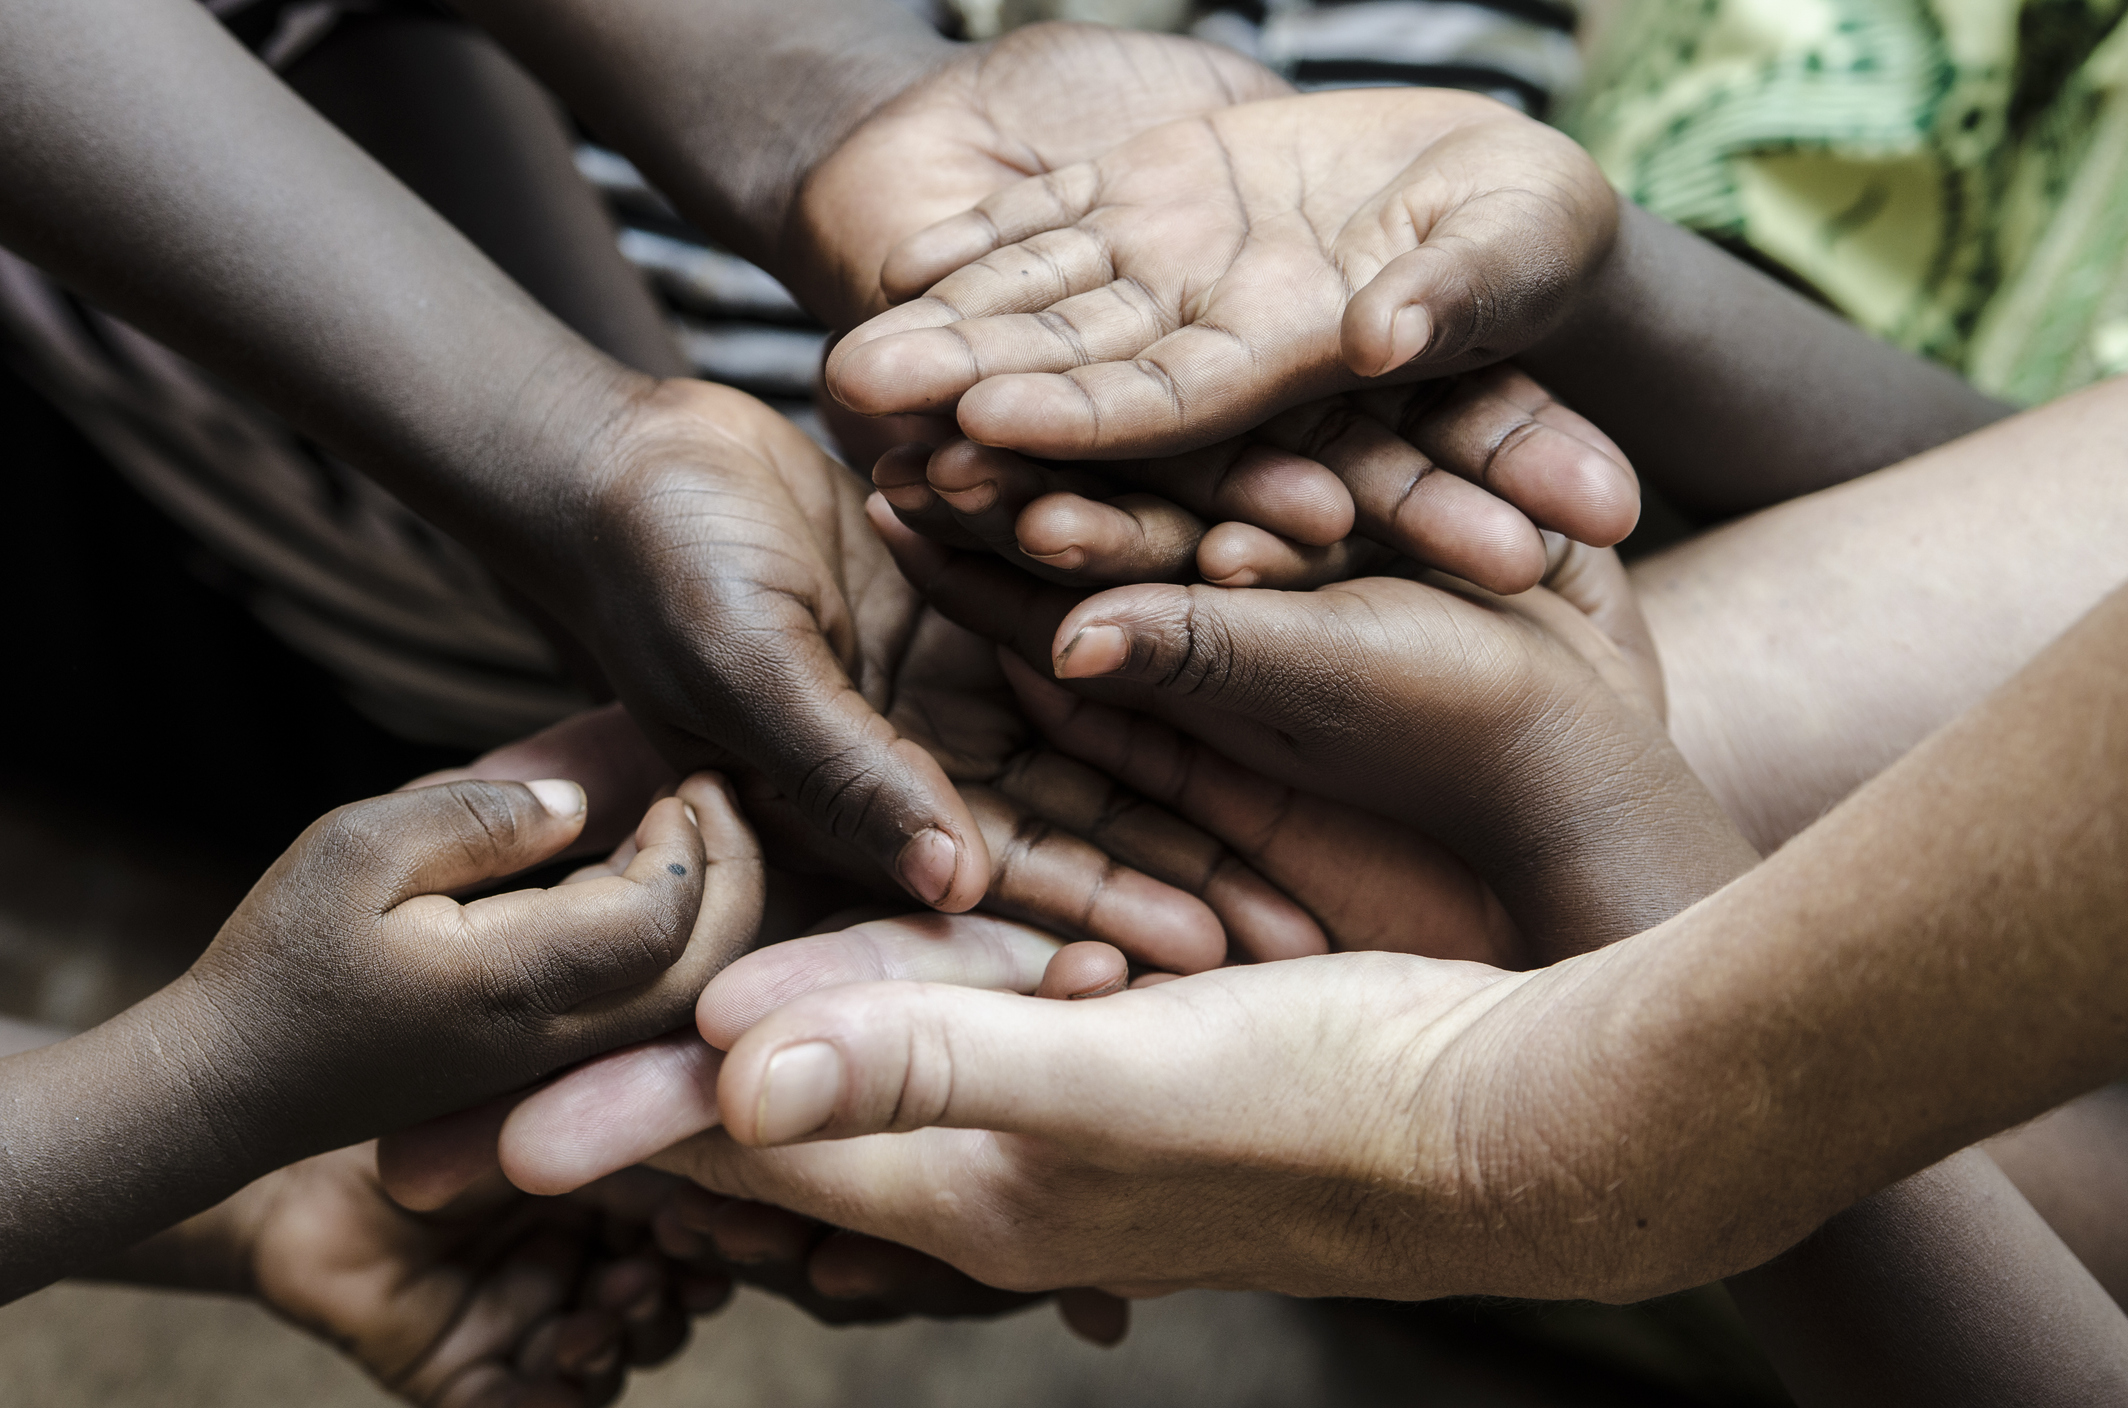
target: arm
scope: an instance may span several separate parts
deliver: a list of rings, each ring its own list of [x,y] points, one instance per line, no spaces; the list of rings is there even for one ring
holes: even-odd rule
[[[1693,768],[1759,850],[1772,851],[1934,731],[1989,695],[2128,577],[2128,500],[2120,492],[2119,446],[2128,429],[2128,382],[2103,383],[1842,486],[1769,509],[1634,565],[1635,587],[1661,654],[1669,691],[1671,733]]]
[[[669,0],[459,0],[458,9],[502,41],[604,137],[624,152],[695,222],[743,255],[781,274],[791,267],[784,240],[803,179],[881,105],[951,59],[958,49],[895,0],[716,0],[704,4]],[[875,173],[883,183],[905,181],[912,172]]]
[[[353,804],[316,823],[257,885],[197,962],[176,982],[94,1031],[0,1061],[0,1093],[8,1136],[0,1155],[0,1296],[12,1297],[101,1261],[290,1162],[509,1090],[600,1049],[666,1031],[688,1010],[708,976],[751,938],[760,912],[758,856],[724,789],[700,776],[649,812],[636,836],[642,850],[624,874],[457,904],[443,895],[517,873],[550,857],[574,838],[584,819],[583,793],[567,782],[451,784]]]
[[[2012,411],[1947,369],[1891,347],[1688,232],[1621,201],[1618,238],[1558,329],[1517,359],[1564,400],[1597,419],[1649,480],[1688,511],[1716,518],[1795,497],[1901,460],[1996,421]]]
[[[655,382],[627,371],[568,332],[254,61],[189,0],[19,0],[0,12],[0,118],[12,138],[0,155],[0,237],[82,291],[240,384],[367,470],[482,557],[587,644],[675,765],[749,761],[827,832],[847,837],[923,901],[964,908],[981,894],[989,868],[975,824],[931,758],[884,726],[851,683],[861,649],[844,595],[839,533],[863,521],[791,482],[820,467],[805,440],[756,402],[689,382]]]

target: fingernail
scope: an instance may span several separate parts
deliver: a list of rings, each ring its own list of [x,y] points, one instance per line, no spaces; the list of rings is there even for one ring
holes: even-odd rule
[[[527,787],[551,816],[561,820],[572,820],[583,813],[586,803],[585,792],[576,782],[559,779],[544,779],[528,782]]]
[[[699,828],[700,823],[698,815],[692,805],[683,802],[683,811],[689,823]]]
[[[1088,556],[1083,546],[1071,545],[1052,553],[1043,554],[1030,551],[1024,544],[1016,544],[1027,557],[1062,571],[1077,571],[1085,565]]]
[[[937,828],[926,828],[906,843],[897,860],[897,871],[904,886],[926,903],[935,905],[944,899],[950,890],[957,862],[957,848],[951,837]]]
[[[789,1047],[777,1053],[769,1062],[757,1110],[756,1143],[765,1146],[783,1144],[815,1132],[829,1121],[843,1088],[843,1065],[841,1055],[830,1042],[812,1041]]]
[[[908,513],[920,513],[931,507],[937,497],[925,484],[891,486],[879,486],[878,491],[887,502],[899,512]]]
[[[1109,674],[1122,667],[1129,657],[1129,637],[1122,628],[1112,625],[1095,625],[1081,628],[1054,660],[1057,678],[1083,678]]]
[[[1399,309],[1392,319],[1390,354],[1376,375],[1385,375],[1403,366],[1424,351],[1430,339],[1432,321],[1424,307],[1414,304]]]
[[[587,1377],[598,1377],[612,1370],[618,1363],[620,1352],[618,1344],[610,1342],[593,1355],[581,1361],[578,1372]]]
[[[1000,493],[997,485],[989,480],[966,489],[950,491],[934,489],[935,493],[957,512],[965,515],[981,513],[993,507],[999,501]]]

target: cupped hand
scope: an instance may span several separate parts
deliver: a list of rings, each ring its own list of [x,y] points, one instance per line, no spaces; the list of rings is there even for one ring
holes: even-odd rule
[[[1290,92],[1272,72],[1224,47],[1192,39],[1089,24],[1048,23],[1025,26],[987,44],[971,45],[874,112],[807,175],[792,209],[777,271],[807,306],[833,326],[850,327],[888,306],[880,275],[890,250],[904,238],[961,212],[1025,178],[1087,160],[1148,129],[1230,105]]]
[[[961,429],[976,441],[1054,458],[1117,458],[1180,452],[1237,435],[1281,410],[1385,378],[1411,380],[1485,366],[1536,342],[1562,313],[1610,248],[1617,200],[1590,158],[1564,136],[1492,100],[1451,90],[1399,89],[1323,93],[1221,107],[1143,133],[1096,158],[1029,178],[901,242],[881,275],[888,295],[918,299],[880,315],[841,341],[829,359],[828,386],[840,401],[865,414],[956,412]]]
[[[904,531],[893,543],[907,571],[939,608],[1092,700],[1151,715],[1264,778],[1365,809],[1437,840],[1486,882],[1518,923],[1532,961],[1545,962],[1645,928],[1733,875],[1739,843],[1662,732],[1655,654],[1614,554],[1563,543],[1549,580],[1557,587],[1503,599],[1444,579],[1365,578],[1304,593],[1173,586],[1126,586],[1087,597],[1041,584],[991,558],[943,550]],[[1681,858],[1653,874],[1625,862],[1639,848]],[[1619,903],[1620,874],[1642,903]]]
[[[1547,557],[1541,527],[1599,547],[1621,539],[1637,521],[1639,489],[1623,454],[1603,433],[1513,366],[1500,365],[1459,377],[1330,398],[1284,412],[1245,435],[1181,455],[1095,464],[1041,461],[963,438],[898,448],[879,459],[872,480],[905,523],[945,543],[989,549],[1049,580],[1085,585],[1202,580],[1221,586],[1302,587],[1377,571],[1400,555],[1499,593],[1523,592],[1543,578]]]
[[[349,804],[315,823],[268,871],[193,966],[168,991],[186,1014],[191,1041],[203,1044],[202,1109],[256,1168],[276,1166],[509,1091],[596,1052],[669,1029],[690,1007],[709,977],[749,943],[761,917],[762,879],[757,848],[722,781],[703,773],[648,811],[636,833],[636,855],[622,873],[552,889],[522,889],[459,903],[451,894],[524,870],[567,847],[584,823],[583,791],[554,778],[529,784],[461,781]]]
[[[651,1239],[652,1217],[686,1184],[641,1170],[582,1190],[568,1199],[532,1199],[496,1183],[469,1192],[445,1209],[419,1215],[400,1207],[381,1188],[369,1146],[355,1146],[293,1164],[244,1190],[202,1219],[220,1220],[233,1232],[239,1276],[271,1311],[343,1349],[398,1397],[424,1408],[591,1408],[617,1397],[630,1369],[662,1363],[686,1342],[689,1316],[714,1311],[728,1299],[731,1280],[713,1268],[686,1265],[661,1255]]]
[[[694,420],[691,439],[666,440],[691,454],[707,442],[739,446],[712,469],[679,454],[613,470],[631,512],[626,540],[611,534],[609,593],[655,566],[662,570],[624,599],[601,598],[619,615],[588,630],[628,704],[490,754],[472,770],[512,775],[569,753],[615,794],[652,776],[635,729],[668,759],[724,758],[734,769],[748,814],[778,865],[876,882],[882,845],[928,866],[936,854],[885,820],[878,757],[883,748],[905,782],[942,786],[959,819],[956,855],[983,858],[975,898],[990,910],[1029,918],[1067,936],[1112,942],[1147,964],[1190,972],[1222,962],[1231,947],[1259,956],[1322,950],[1322,936],[1303,911],[1209,837],[1071,760],[1038,746],[986,644],[929,610],[901,575],[867,519],[862,484],[775,413],[738,394],[695,384],[680,404],[687,415],[729,414],[734,429]],[[691,653],[659,664],[659,638],[689,641]],[[781,750],[772,767],[743,742]]]

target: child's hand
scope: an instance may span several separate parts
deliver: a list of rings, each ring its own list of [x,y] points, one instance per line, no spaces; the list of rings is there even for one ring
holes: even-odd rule
[[[623,874],[550,890],[519,890],[459,904],[448,894],[527,869],[568,846],[584,823],[583,792],[571,782],[457,782],[352,804],[315,823],[254,889],[178,987],[202,1065],[197,1077],[229,1145],[269,1167],[482,1100],[596,1052],[664,1031],[683,1018],[709,977],[749,942],[761,916],[761,874],[756,846],[720,781],[699,774],[642,819],[636,855]]]
[[[1486,365],[1535,342],[1565,309],[1613,240],[1617,201],[1592,161],[1567,138],[1493,101],[1456,91],[1397,89],[1327,93],[1244,104],[1150,130],[1097,159],[1024,181],[903,242],[888,259],[882,281],[891,296],[924,298],[876,317],[838,344],[827,365],[830,390],[867,415],[934,411],[957,401],[960,427],[976,441],[1056,458],[1111,458],[1180,452],[1239,434],[1285,408],[1385,377],[1408,381]]]
[[[1306,593],[1156,586],[1122,587],[1087,598],[1037,583],[992,558],[946,552],[903,531],[891,542],[905,568],[942,610],[1067,682],[1075,694],[1149,713],[1247,768],[1295,788],[1358,806],[1435,838],[1485,879],[1516,920],[1536,962],[1638,931],[1679,886],[1702,894],[1733,875],[1740,842],[1663,735],[1653,653],[1614,555],[1568,544],[1550,578],[1558,589],[1503,599],[1456,585],[1372,577]],[[1639,904],[1618,902],[1622,878],[1647,873],[1650,887]]]
[[[1377,571],[1400,554],[1493,591],[1512,594],[1536,585],[1547,565],[1542,528],[1597,546],[1615,543],[1634,527],[1640,502],[1633,472],[1610,439],[1513,366],[1500,365],[1460,377],[1331,398],[1288,410],[1243,436],[1181,455],[1089,465],[1042,462],[967,439],[898,448],[879,459],[873,483],[907,525],[949,545],[987,548],[1049,580],[1085,585],[1202,580],[1225,586],[1303,587]]]
[[[194,1277],[252,1293],[275,1313],[343,1350],[382,1384],[414,1405],[588,1405],[608,1402],[632,1368],[660,1363],[685,1344],[688,1315],[712,1312],[728,1298],[731,1282],[708,1267],[683,1267],[660,1255],[651,1240],[651,1222],[679,1190],[671,1177],[638,1170],[565,1199],[530,1199],[495,1180],[436,1213],[412,1214],[390,1199],[379,1183],[370,1145],[324,1154],[279,1170],[161,1238]]]

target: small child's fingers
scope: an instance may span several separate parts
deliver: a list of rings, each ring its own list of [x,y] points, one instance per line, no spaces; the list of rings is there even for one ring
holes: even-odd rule
[[[536,1229],[508,1249],[482,1272],[450,1327],[418,1362],[394,1381],[397,1391],[415,1403],[470,1404],[480,1403],[513,1376],[516,1357],[529,1340],[569,1302],[588,1251],[582,1238],[557,1229]]]
[[[1205,530],[1204,521],[1172,501],[1147,494],[1125,494],[1100,501],[1067,491],[1043,495],[1025,507],[1012,525],[1016,549],[1053,580],[1093,585],[1159,581],[1187,581],[1193,576],[1196,547]]]
[[[1393,422],[1406,439],[1440,466],[1479,485],[1518,509],[1538,525],[1596,547],[1612,545],[1631,531],[1639,514],[1638,482],[1615,444],[1590,422],[1564,406],[1518,368],[1502,365],[1458,378],[1446,396],[1420,402],[1415,412]],[[1395,399],[1393,393],[1376,393],[1368,398],[1371,407]]]
[[[539,1196],[558,1196],[625,1168],[717,1123],[715,1084],[722,1057],[689,1027],[654,1040],[601,1055],[566,1073],[514,1106],[500,1125],[495,1147],[503,1170],[516,1187]]]
[[[1184,493],[1174,495],[1209,519],[1244,521],[1309,546],[1325,547],[1346,539],[1355,523],[1355,509],[1348,489],[1332,470],[1308,457],[1271,444],[1246,443],[1201,501]]]
[[[880,277],[887,297],[899,301],[915,296],[962,268],[1005,246],[1041,232],[1072,226],[1090,211],[1099,191],[1098,171],[1091,163],[1078,163],[1006,186],[972,209],[907,236],[886,256]]]
[[[537,733],[491,750],[463,767],[432,773],[398,788],[402,791],[458,780],[521,781],[563,777],[577,782],[587,792],[589,820],[573,851],[583,854],[610,845],[643,813],[659,787],[673,781],[673,771],[636,726],[623,705],[616,703],[575,714]]]
[[[694,994],[661,994],[663,1001],[627,1002],[625,990],[658,978],[688,954],[705,890],[704,840],[679,798],[657,802],[637,831],[638,853],[622,875],[543,890],[516,891],[464,905],[450,931],[462,958],[490,972],[489,991],[522,1005],[526,1016],[554,1020],[570,1014],[569,1026],[594,1025],[621,1041],[673,1026]],[[433,910],[417,912],[418,898],[400,907],[399,913],[446,921]],[[404,941],[434,946],[436,924]],[[593,1000],[609,993],[617,1000],[598,1005]]]
[[[807,936],[764,947],[742,957],[710,982],[696,1008],[696,1027],[705,1040],[723,1050],[768,1013],[809,992],[846,983],[893,980],[922,981],[1026,993],[1035,990],[1059,942],[1034,927],[979,913],[947,916],[934,913],[913,913],[865,922],[834,932]]]
[[[1150,966],[1191,974],[1218,966],[1227,954],[1227,934],[1217,914],[1203,899],[1121,863],[1092,844],[1058,826],[1048,825],[1023,805],[988,787],[967,787],[962,792],[983,831],[995,861],[992,884],[982,903],[991,911],[1035,923],[1066,936],[1109,942]]]
[[[1355,506],[1357,533],[1379,544],[1497,592],[1509,594],[1534,586],[1544,573],[1545,550],[1537,528],[1520,510],[1470,479],[1447,471],[1386,421],[1373,414],[1317,415],[1318,408],[1309,408],[1310,419],[1284,419],[1265,427],[1266,436],[1288,439],[1334,471],[1350,491]],[[1397,400],[1362,400],[1362,407],[1426,405],[1432,392],[1412,391]]]
[[[1056,470],[1012,453],[957,438],[937,448],[926,465],[927,487],[936,495],[966,539],[1009,560],[1025,562],[1014,526],[1026,504],[1052,492],[1069,491],[1104,497],[1110,487],[1090,474]]]
[[[877,459],[871,475],[875,490],[905,525],[926,537],[955,547],[979,549],[987,546],[961,528],[952,509],[931,489],[926,475],[932,447],[913,443],[891,448]]]
[[[1101,997],[1125,990],[1129,981],[1128,963],[1121,951],[1108,944],[1083,941],[1066,945],[1055,952],[1034,995],[1050,999],[1073,1000]]]
[[[320,867],[352,904],[388,909],[413,897],[440,895],[517,873],[552,857],[577,838],[586,819],[585,792],[575,782],[545,778],[530,783],[463,780],[383,796],[342,806],[310,826],[279,866]]]
[[[1198,544],[1195,563],[1198,574],[1210,585],[1298,590],[1364,575],[1394,555],[1371,541],[1354,538],[1325,547],[1313,547],[1284,538],[1249,523],[1225,522],[1214,525]]]
[[[1102,772],[1045,747],[1017,757],[995,784],[1000,792],[1040,816],[1065,827],[1115,861],[1200,900],[1216,915],[1231,946],[1252,959],[1265,960],[1328,952],[1328,941],[1309,913],[1238,858],[1222,842],[1164,808],[1149,802]]]

